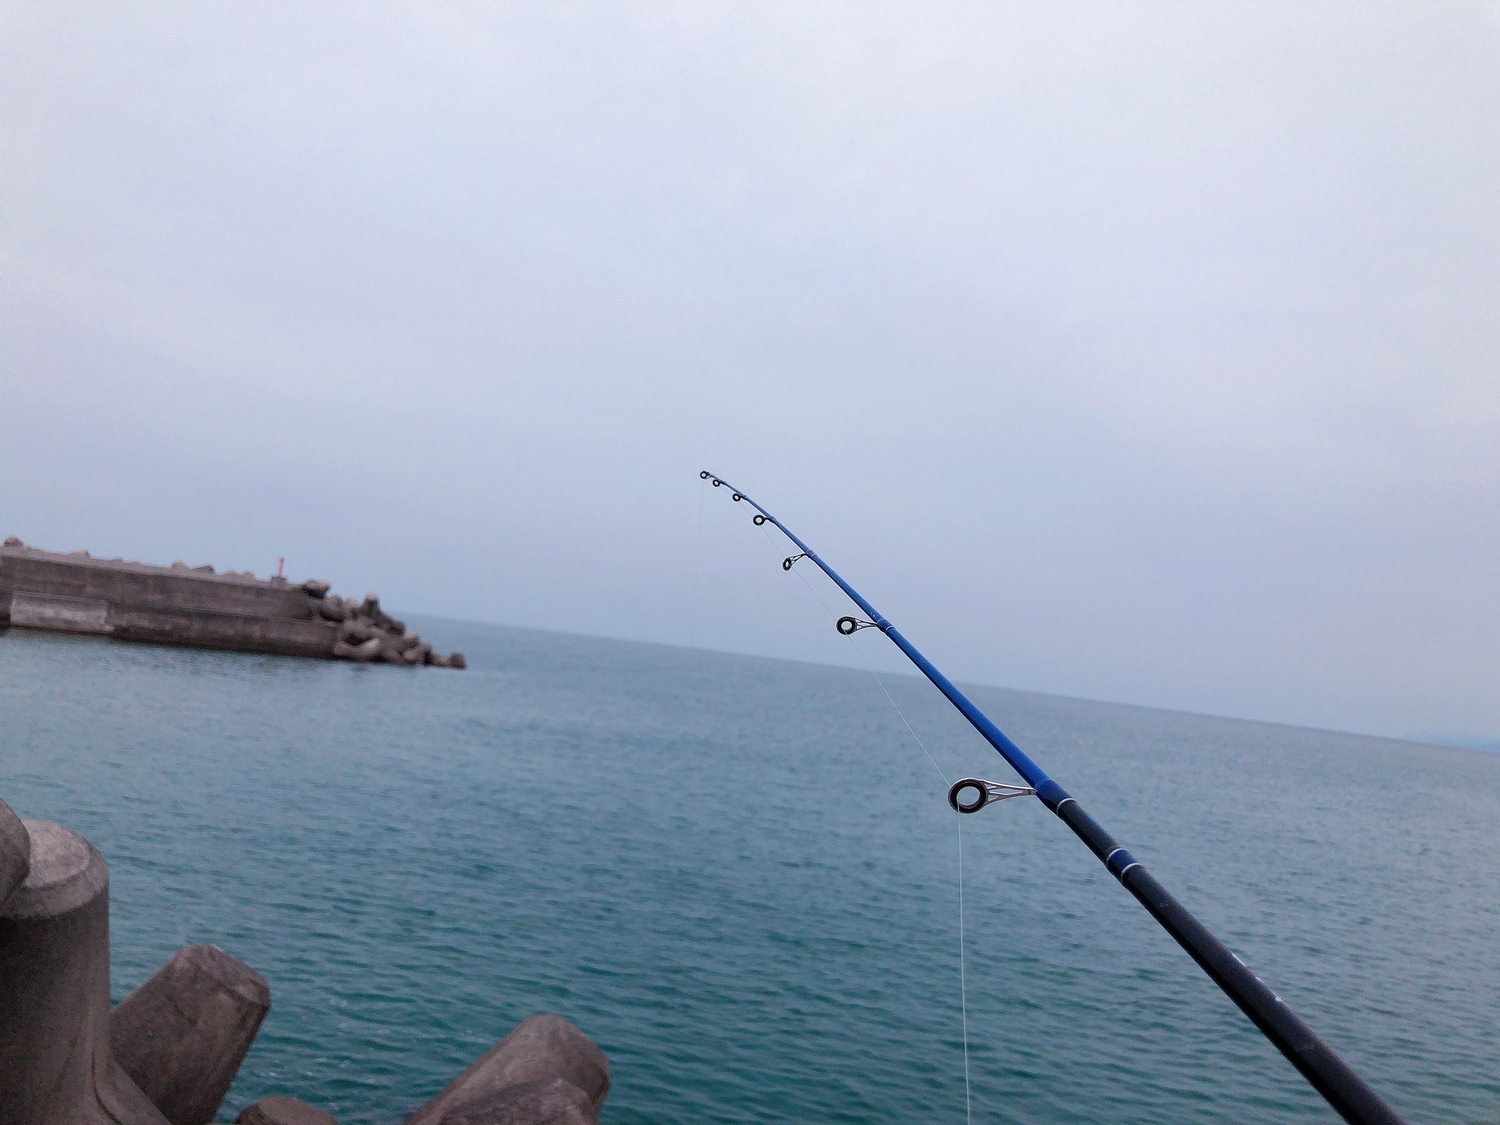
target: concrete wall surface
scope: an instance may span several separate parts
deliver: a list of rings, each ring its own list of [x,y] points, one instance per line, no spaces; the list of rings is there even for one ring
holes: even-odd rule
[[[121,560],[94,559],[84,554],[65,555],[23,546],[0,547],[0,625],[106,635],[121,640],[332,659],[340,625],[319,614],[318,599],[298,584],[182,567],[160,567]]]
[[[270,988],[258,972],[214,945],[186,946],[110,1012],[109,871],[103,855],[81,836],[58,823],[20,818],[0,800],[0,1125],[207,1125],[215,1119],[271,1005]],[[611,1084],[610,1063],[596,1044],[560,1015],[542,1012],[528,1017],[409,1118],[404,1125],[595,1125]],[[331,1114],[286,1095],[263,1097],[239,1113],[239,1125],[337,1125]]]
[[[29,846],[29,869],[25,879],[0,909],[0,1125],[169,1125],[164,1117],[118,1067],[109,1048],[109,997],[108,869],[103,856],[82,837],[52,822],[25,820]]]
[[[172,1125],[209,1125],[218,1111],[271,1005],[270,987],[257,972],[216,946],[198,943],[184,948],[113,1010],[110,1017],[110,1035],[115,1058],[126,1073]]]

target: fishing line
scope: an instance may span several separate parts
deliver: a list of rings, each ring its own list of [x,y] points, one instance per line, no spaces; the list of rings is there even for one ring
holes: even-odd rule
[[[958,890],[959,946],[964,1072],[966,1107],[966,1125],[972,1125],[972,1119],[969,1062],[969,1047],[967,1027],[965,961],[963,877],[963,817],[958,817]]]
[[[913,727],[876,672],[857,641],[851,635],[850,642],[860,654],[866,666],[909,732],[937,771],[945,786],[949,784],[948,778]]]
[[[963,885],[962,816],[958,820],[958,922],[962,1043],[966,1125],[972,1125],[972,1107],[967,1020],[965,955],[965,931]],[[917,744],[937,771],[945,786],[949,785],[948,778],[913,727],[880,678],[854,635],[850,634],[847,638],[859,654],[870,673]],[[783,568],[795,573],[804,586],[832,619],[836,616],[819,593],[795,566]],[[763,525],[757,525],[773,549],[776,544]]]
[[[949,789],[948,802],[957,814],[974,814],[991,803],[1033,795],[1074,833],[1114,878],[1189,955],[1349,1125],[1403,1125],[1400,1116],[1258,976],[1179,901],[1066,790],[1008,736],[886,618],[798,536],[748,496],[730,486],[725,489],[735,502],[746,501],[756,527],[772,522],[801,552],[783,560],[783,570],[791,570],[799,559],[808,559],[839,587],[865,616],[861,618],[847,615],[836,619],[836,630],[848,638],[863,628],[877,628],[909,659],[1027,784],[1018,785],[964,777]],[[729,484],[705,469],[699,476],[717,489]],[[970,801],[961,795],[971,789],[979,795]]]
[[[695,540],[693,592],[691,603],[690,648],[696,649],[696,621],[698,605],[701,570],[701,548],[705,492],[700,488],[698,492],[699,501]]]
[[[961,1016],[966,1125],[972,1125],[972,1101],[971,1096],[967,1018],[964,928],[962,822],[962,817],[958,822],[958,913]],[[948,778],[911,724],[878,675],[853,634],[847,638],[859,654],[871,675],[919,747],[938,773],[946,787],[949,783]],[[818,592],[797,569],[793,566],[783,568],[793,572],[831,619],[835,614]],[[773,549],[776,544],[762,524],[758,525]]]
[[[849,634],[848,638],[875,681],[915,741],[939,775],[944,785],[949,786],[949,780],[886,687],[853,634]],[[824,609],[830,618],[836,618],[835,614],[816,590],[794,566],[785,568],[796,576]],[[776,544],[762,524],[760,529],[774,550]]]

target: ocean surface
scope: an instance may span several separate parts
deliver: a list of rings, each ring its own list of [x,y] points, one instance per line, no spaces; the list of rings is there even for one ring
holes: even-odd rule
[[[342,1124],[398,1122],[529,1013],[549,1009],[570,1018],[606,1050],[614,1070],[605,1123],[964,1123],[966,1114],[959,951],[959,817],[945,806],[945,784],[867,672],[574,636],[422,619],[423,636],[469,654],[471,670],[401,669],[131,646],[16,630],[0,635],[0,794],[23,816],[59,820],[88,836],[112,866],[113,990],[118,1001],[186,942],[214,942],[259,969],[271,985],[274,1006],[219,1118],[266,1094],[289,1093],[332,1110]],[[976,687],[977,701],[1413,1122],[1495,1124],[1500,1102],[1500,755]],[[1034,800],[1014,800],[962,820],[968,1037],[973,1121],[1044,1123],[1335,1122],[1335,1116],[1055,817]],[[946,777],[1015,778],[923,681],[884,678]]]

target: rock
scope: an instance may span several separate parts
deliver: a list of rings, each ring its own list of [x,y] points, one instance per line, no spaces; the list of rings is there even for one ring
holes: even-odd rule
[[[103,1073],[97,1076],[96,1098],[109,1117],[101,1119],[108,1125],[168,1125],[165,1118],[111,1057],[105,1065]]]
[[[8,548],[18,548],[25,547],[25,543],[18,537],[14,536],[10,536],[5,539],[3,545]]]
[[[170,569],[177,570],[188,570],[190,569],[184,561],[178,560],[171,564]]]
[[[375,636],[362,643],[353,645],[340,641],[336,642],[333,647],[333,655],[339,658],[362,662],[368,662],[374,660],[380,651],[380,639]]]
[[[70,557],[89,558],[90,556],[88,551],[84,549],[80,549],[68,553]]]
[[[317,601],[317,612],[323,618],[330,621],[340,622],[344,620],[344,605],[342,599],[336,595],[332,595]]]
[[[587,1094],[564,1079],[556,1078],[511,1085],[497,1092],[456,1106],[444,1113],[440,1120],[441,1125],[597,1125],[597,1115]]]
[[[399,646],[399,638],[384,633],[379,635],[379,644],[378,659],[387,663],[405,665],[405,661]]]
[[[325,580],[313,579],[309,579],[302,584],[302,589],[312,597],[321,599],[328,593],[331,588],[331,584]]]
[[[378,595],[371,593],[366,596],[361,606],[359,612],[382,629],[400,634],[405,632],[404,623],[392,618],[384,612],[380,605]]]
[[[397,634],[389,632],[378,633],[380,644],[380,658],[390,663],[397,664],[413,663],[406,654],[421,644],[420,638],[410,634]]]
[[[362,643],[377,637],[377,632],[371,625],[356,620],[345,623],[339,632],[339,639],[348,643]]]
[[[214,567],[207,564],[202,565],[190,568],[195,572],[211,574],[215,573]]]
[[[450,665],[447,657],[445,657],[435,652],[430,652],[428,656],[428,665],[435,667],[449,667]]]
[[[413,1115],[404,1125],[439,1125],[451,1111],[483,1101],[498,1100],[507,1089],[525,1084],[547,1084],[559,1078],[579,1089],[586,1098],[591,1120],[605,1099],[611,1083],[608,1061],[598,1047],[569,1022],[552,1013],[540,1013],[527,1018]]]
[[[260,1100],[244,1109],[235,1120],[239,1125],[336,1125],[336,1119],[329,1113],[288,1096],[272,1096]]]
[[[108,869],[103,856],[83,838],[59,825],[41,821],[23,821],[30,843],[30,870],[24,883],[11,894],[0,913],[0,1120],[21,1125],[56,1122],[71,1125],[168,1125],[167,1121],[112,1059],[109,1035],[109,994]]]
[[[4,801],[0,801],[0,910],[15,890],[22,886],[30,870],[30,837],[22,821]]]
[[[213,1120],[270,1007],[270,991],[264,979],[251,968],[213,945],[187,946],[131,994],[110,1015],[110,1036],[117,1062],[172,1125],[205,1125]]]
[[[403,657],[408,664],[419,665],[427,663],[432,650],[431,645],[423,642],[405,650]]]
[[[453,652],[448,659],[448,665],[453,668],[458,669],[464,669],[467,667],[465,655],[461,652]]]

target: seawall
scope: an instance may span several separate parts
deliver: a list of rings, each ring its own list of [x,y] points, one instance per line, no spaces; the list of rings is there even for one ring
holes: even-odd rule
[[[373,594],[360,602],[328,596],[329,583],[314,579],[296,586],[282,578],[259,579],[249,574],[215,573],[211,567],[156,566],[120,559],[96,559],[83,552],[68,554],[45,551],[9,538],[0,549],[0,625],[107,636],[116,640],[317,658],[464,667],[462,654],[444,659],[382,611]]]

